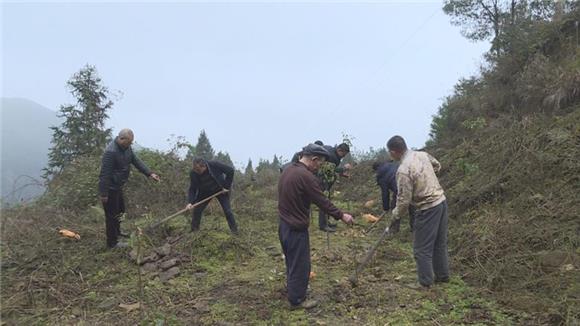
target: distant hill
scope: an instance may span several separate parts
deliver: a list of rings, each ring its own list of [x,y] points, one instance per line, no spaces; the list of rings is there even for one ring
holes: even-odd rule
[[[1,163],[0,167],[1,181],[1,197],[3,203],[14,203],[22,200],[26,201],[39,195],[45,190],[41,183],[40,177],[48,159],[47,155],[52,135],[50,128],[59,124],[59,119],[56,112],[30,100],[19,98],[2,98],[0,104],[0,115]]]

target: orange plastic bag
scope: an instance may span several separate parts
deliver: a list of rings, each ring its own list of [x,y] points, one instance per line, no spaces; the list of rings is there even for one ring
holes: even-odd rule
[[[61,236],[73,239],[80,240],[80,235],[72,231],[65,229],[61,229],[57,231],[61,234]]]

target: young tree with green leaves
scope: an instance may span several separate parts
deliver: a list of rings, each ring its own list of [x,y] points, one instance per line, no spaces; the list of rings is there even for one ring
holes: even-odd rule
[[[87,65],[74,74],[67,83],[72,95],[76,98],[77,103],[73,105],[61,105],[58,117],[64,118],[64,122],[59,127],[50,127],[53,131],[52,146],[49,151],[49,161],[43,176],[46,180],[59,173],[70,163],[81,156],[93,154],[99,155],[111,139],[111,128],[105,128],[105,122],[108,117],[108,111],[113,107],[113,102],[109,98],[109,89],[102,85],[102,81],[94,66]]]

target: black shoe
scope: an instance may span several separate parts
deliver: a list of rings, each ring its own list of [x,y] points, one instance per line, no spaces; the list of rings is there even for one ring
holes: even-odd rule
[[[112,247],[109,248],[111,249],[122,249],[127,248],[129,247],[128,243],[124,242],[119,242]]]
[[[130,234],[120,231],[118,235],[119,237],[130,238]]]
[[[447,278],[443,278],[437,279],[437,278],[433,281],[436,283],[449,283],[450,279],[449,281],[449,277],[445,277]]]
[[[318,306],[318,301],[311,299],[303,301],[302,302],[296,305],[292,305],[290,306],[290,310],[304,309],[307,310],[314,308],[317,306]]]
[[[336,228],[334,228],[330,226],[327,226],[319,229],[324,232],[328,232],[331,233],[336,232]]]

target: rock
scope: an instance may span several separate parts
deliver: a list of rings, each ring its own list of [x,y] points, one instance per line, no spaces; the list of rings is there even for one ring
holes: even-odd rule
[[[119,307],[125,310],[127,311],[125,312],[130,312],[134,310],[140,309],[141,307],[140,303],[138,301],[137,303],[131,304],[122,304],[124,303],[119,304]]]
[[[98,307],[100,309],[107,310],[117,305],[117,300],[114,298],[108,298],[110,299],[106,299],[99,304]]]
[[[163,283],[165,283],[171,279],[177,276],[180,272],[179,267],[172,267],[166,271],[159,274],[160,281]]]
[[[204,301],[201,301],[194,304],[193,307],[200,312],[209,312],[210,310],[208,303]]]
[[[268,255],[271,256],[275,257],[280,255],[281,253],[279,247],[271,246],[270,247],[266,247],[265,250]]]
[[[78,317],[82,316],[83,311],[82,310],[82,309],[78,307],[74,307],[73,309],[72,307],[72,314]]]
[[[150,263],[152,262],[144,264],[141,268],[141,270],[145,272],[153,272],[157,270],[157,264],[155,263]]]
[[[570,258],[568,252],[563,251],[554,250],[556,251],[544,251],[539,253],[538,256],[540,264],[543,268],[548,270],[560,268],[560,266],[565,264],[570,263]]]
[[[168,256],[171,252],[171,245],[168,243],[167,243],[162,246],[157,248],[155,248],[155,252],[161,256]]]
[[[137,256],[138,258],[137,251],[138,250],[134,249],[129,252],[129,257],[131,261],[136,263],[137,261]]]
[[[149,255],[143,258],[141,262],[141,264],[144,264],[150,262],[155,262],[160,259],[159,255],[156,253],[154,252]]]
[[[177,265],[179,262],[179,260],[175,258],[174,258],[167,260],[161,263],[159,266],[162,270],[166,270]]]

